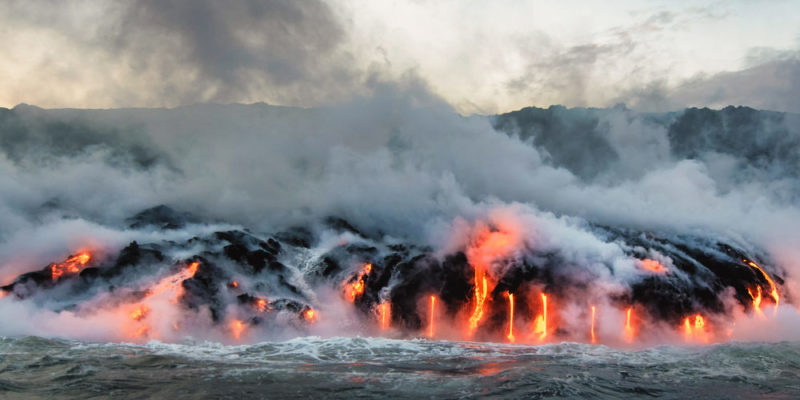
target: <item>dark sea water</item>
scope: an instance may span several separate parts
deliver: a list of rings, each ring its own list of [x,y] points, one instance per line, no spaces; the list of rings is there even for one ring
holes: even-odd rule
[[[148,399],[343,398],[645,398],[800,399],[800,343],[731,343],[701,347],[660,347],[637,351],[624,351],[602,346],[568,343],[538,346],[371,338],[331,338],[305,337],[284,342],[237,346],[208,343],[163,344],[154,342],[146,345],[91,343],[27,337],[0,339],[0,399],[50,398],[63,399],[107,398]]]

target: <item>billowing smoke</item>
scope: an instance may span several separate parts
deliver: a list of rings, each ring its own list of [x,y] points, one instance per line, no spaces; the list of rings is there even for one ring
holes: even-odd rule
[[[264,105],[198,105],[173,109],[45,110],[23,105],[0,114],[0,318],[21,322],[2,326],[0,334],[32,334],[97,340],[176,341],[191,337],[234,343],[283,338],[306,334],[412,336],[533,343],[569,340],[615,344],[786,338],[791,329],[758,330],[753,326],[795,326],[798,319],[792,295],[797,291],[800,177],[800,119],[796,115],[732,107],[721,110],[696,109],[651,115],[624,109],[526,109],[498,116],[461,116],[415,81],[403,84],[375,83],[375,94],[333,107],[304,109]]]

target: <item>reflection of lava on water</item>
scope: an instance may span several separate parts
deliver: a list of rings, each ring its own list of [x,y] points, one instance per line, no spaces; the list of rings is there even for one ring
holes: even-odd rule
[[[731,301],[741,310],[763,317],[762,306],[766,302],[779,306],[779,277],[754,261],[748,253],[726,242],[697,237],[661,236],[595,226],[589,231],[626,251],[610,262],[629,263],[625,279],[606,274],[603,285],[595,284],[597,271],[615,271],[606,261],[587,262],[593,267],[581,265],[556,248],[542,250],[530,243],[519,226],[504,226],[501,219],[472,225],[463,246],[447,254],[434,254],[428,249],[409,244],[389,243],[364,235],[344,221],[327,229],[349,236],[339,244],[314,253],[315,232],[300,228],[265,237],[236,229],[191,237],[185,242],[131,243],[114,258],[98,258],[85,251],[35,272],[23,274],[0,290],[2,296],[18,300],[31,299],[44,303],[54,300],[86,316],[99,309],[117,310],[126,315],[123,338],[173,340],[176,334],[191,335],[194,326],[204,319],[232,342],[264,338],[278,326],[300,333],[337,324],[337,307],[355,310],[366,326],[394,337],[423,335],[432,338],[501,341],[536,344],[567,340],[612,344],[649,343],[648,338],[665,338],[665,332],[689,342],[703,343],[727,340],[727,329],[734,319]],[[333,288],[339,300],[320,300],[316,291],[324,287]],[[114,301],[96,302],[108,293]]]

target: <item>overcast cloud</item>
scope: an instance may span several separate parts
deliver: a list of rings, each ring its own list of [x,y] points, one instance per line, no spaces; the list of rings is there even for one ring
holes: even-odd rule
[[[748,105],[800,113],[795,97],[798,79],[797,55],[799,29],[784,18],[800,11],[800,5],[792,2],[649,2],[629,0],[608,5],[566,2],[397,2],[349,0],[344,2],[255,0],[224,2],[184,0],[116,2],[103,0],[49,1],[11,1],[0,4],[0,30],[7,41],[0,59],[1,106],[10,107],[21,102],[48,107],[108,108],[177,106],[202,102],[241,103],[263,102],[306,107],[336,104],[373,91],[375,81],[415,76],[463,114],[505,112],[530,105],[609,106],[621,101],[643,109],[674,109],[686,106]]]

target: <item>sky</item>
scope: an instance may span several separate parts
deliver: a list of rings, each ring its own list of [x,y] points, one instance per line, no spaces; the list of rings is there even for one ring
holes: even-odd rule
[[[383,83],[422,85],[462,114],[506,112],[528,106],[608,107],[620,103],[645,111],[664,111],[690,106],[724,107],[729,104],[800,113],[800,41],[800,1],[603,1],[447,0],[435,1],[341,0],[276,1],[146,0],[119,2],[102,0],[30,1],[5,0],[0,3],[0,32],[6,40],[0,56],[0,107],[26,103],[48,108],[173,107],[197,103],[265,103],[301,107],[327,106],[370,94]]]

